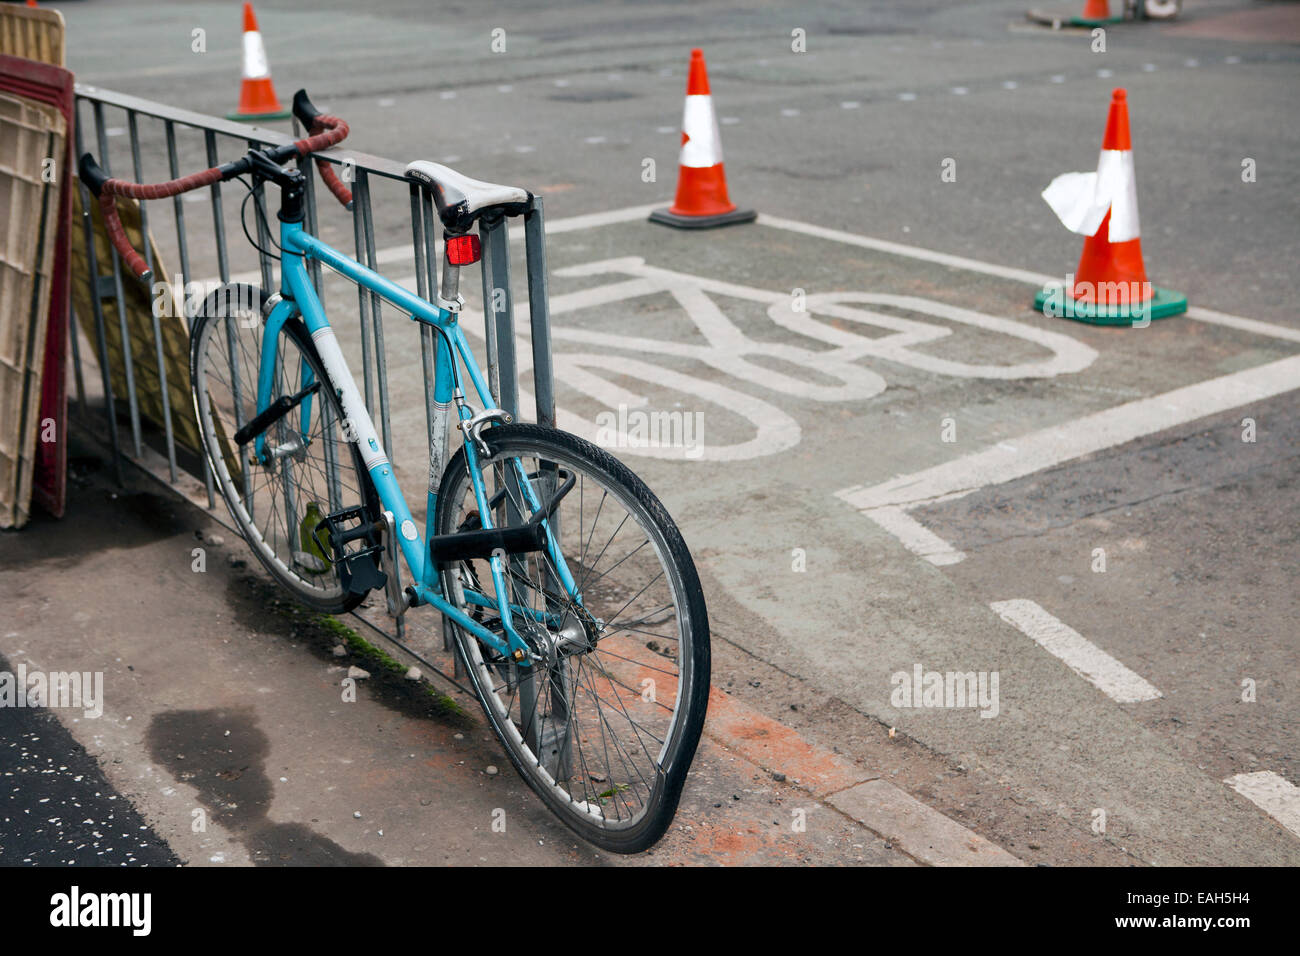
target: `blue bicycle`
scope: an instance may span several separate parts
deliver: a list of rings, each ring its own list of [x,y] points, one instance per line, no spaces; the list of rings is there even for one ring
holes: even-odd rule
[[[469,231],[484,217],[519,216],[533,198],[523,189],[479,182],[432,162],[413,162],[407,175],[430,191],[445,231],[442,276],[436,302],[425,301],[304,230],[305,174],[288,163],[337,144],[349,133],[346,122],[318,112],[300,90],[293,111],[311,136],[284,146],[253,149],[236,161],[166,183],[143,185],[110,178],[85,154],[80,177],[98,198],[109,235],[126,264],[146,282],[152,277],[120,225],[115,196],[152,200],[248,175],[250,191],[267,181],[280,187],[279,291],[229,284],[206,298],[190,328],[192,393],[209,469],[241,533],[267,570],[305,605],[334,614],[355,608],[371,591],[382,590],[402,609],[431,605],[452,625],[456,647],[484,711],[517,771],[565,823],[596,846],[623,853],[642,851],[660,838],[673,818],[705,718],[710,677],[709,629],[705,602],[692,558],[676,526],[651,491],[621,461],[573,434],[514,421],[495,401],[460,326],[459,269],[480,259],[479,239]],[[432,454],[424,532],[417,526],[307,270],[312,259],[370,289],[434,332],[436,369],[431,434],[445,434],[452,414],[464,441],[445,464]],[[324,181],[342,202],[351,198],[327,164],[317,159]]]

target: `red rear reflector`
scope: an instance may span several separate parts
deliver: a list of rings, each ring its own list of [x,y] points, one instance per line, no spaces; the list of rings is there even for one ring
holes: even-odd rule
[[[481,249],[480,238],[476,235],[471,234],[447,238],[446,243],[447,258],[449,263],[454,266],[470,265],[479,261],[481,257]]]

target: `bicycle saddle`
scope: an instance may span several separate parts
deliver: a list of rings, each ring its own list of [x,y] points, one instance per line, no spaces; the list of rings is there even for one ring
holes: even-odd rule
[[[528,191],[521,188],[482,182],[463,175],[448,167],[429,161],[413,161],[405,169],[405,175],[430,190],[441,220],[448,231],[457,234],[466,232],[478,217],[491,210],[499,210],[508,216],[524,213],[532,197]]]

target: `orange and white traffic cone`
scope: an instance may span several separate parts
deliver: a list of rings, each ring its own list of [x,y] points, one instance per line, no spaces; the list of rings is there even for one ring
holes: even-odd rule
[[[1079,19],[1087,21],[1105,22],[1109,20],[1110,16],[1108,5],[1108,0],[1085,0],[1084,9]]]
[[[1062,316],[1094,324],[1117,325],[1145,324],[1151,319],[1184,313],[1188,301],[1180,294],[1153,286],[1147,279],[1141,249],[1135,175],[1125,89],[1115,89],[1112,96],[1097,172],[1061,174],[1041,193],[1063,224],[1072,231],[1087,236],[1076,272],[1062,285],[1045,288],[1035,297],[1035,308],[1049,315]]]
[[[229,119],[250,121],[286,118],[291,115],[280,103],[274,91],[264,44],[251,4],[246,2],[243,8],[243,52],[242,83],[239,104],[235,112],[228,114]]]
[[[1095,27],[1119,23],[1125,20],[1123,0],[1120,0],[1120,14],[1112,16],[1109,9],[1108,0],[1084,0],[1084,8],[1082,14],[1074,15],[1064,12],[1048,12],[1032,9],[1027,12],[1027,16],[1030,20],[1052,26],[1055,30],[1064,26],[1083,27]]]
[[[725,179],[719,129],[712,103],[703,53],[700,49],[693,49],[691,56],[684,110],[678,184],[674,203],[670,208],[652,211],[650,221],[681,228],[706,228],[751,221],[756,218],[756,211],[739,209],[729,200]]]

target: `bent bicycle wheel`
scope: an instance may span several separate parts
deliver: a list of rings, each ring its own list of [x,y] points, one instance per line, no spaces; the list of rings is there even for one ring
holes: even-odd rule
[[[695,567],[678,529],[650,490],[617,459],[578,437],[535,424],[494,426],[482,434],[489,451],[479,462],[494,527],[519,525],[569,483],[551,518],[564,560],[582,598],[578,603],[560,583],[561,571],[545,550],[503,558],[512,625],[530,648],[531,664],[508,659],[465,629],[452,625],[458,648],[487,717],[523,779],[565,823],[596,846],[619,853],[639,852],[656,842],[671,823],[704,722],[710,679],[708,615]],[[490,631],[503,633],[489,560],[450,561],[439,568],[445,596]],[[440,535],[478,530],[482,524],[463,446],[448,462],[438,496],[435,527]]]
[[[356,447],[343,434],[344,415],[337,396],[303,324],[295,319],[286,323],[277,346],[277,366],[270,400],[296,395],[315,382],[321,386],[263,433],[268,460],[255,461],[253,442],[236,449],[234,433],[256,415],[266,291],[253,286],[233,284],[219,288],[204,300],[193,323],[191,358],[192,391],[206,455],[214,480],[242,535],[268,571],[302,603],[327,613],[342,613],[356,607],[365,595],[347,592],[321,522],[327,515],[362,506],[370,516],[377,515],[377,497]]]

